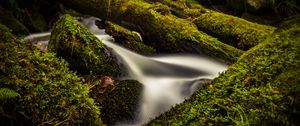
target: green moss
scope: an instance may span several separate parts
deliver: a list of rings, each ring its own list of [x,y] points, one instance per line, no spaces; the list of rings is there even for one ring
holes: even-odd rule
[[[228,70],[210,83],[199,90],[188,100],[181,104],[176,106],[166,113],[149,123],[148,125],[299,125],[300,111],[300,98],[298,94],[300,93],[300,80],[299,76],[300,72],[300,54],[299,50],[300,46],[299,42],[300,38],[300,26],[298,21],[294,26],[268,37],[265,41],[246,52],[243,55],[236,63],[230,66]]]
[[[0,24],[4,24],[5,25],[11,29],[13,34],[20,36],[24,36],[29,34],[29,32],[26,27],[22,24],[15,18],[14,18],[13,14],[9,11],[1,7],[0,8]]]
[[[68,69],[68,65],[65,60],[55,57],[55,53],[43,53],[41,52],[33,46],[22,43],[13,36],[7,31],[2,31],[2,26],[1,25],[0,38],[0,78],[1,88],[9,88],[19,93],[20,97],[11,102],[8,103],[3,106],[5,113],[9,116],[1,116],[0,119],[2,125],[103,125],[100,119],[100,114],[99,107],[95,105],[94,100],[89,97],[89,90],[81,83],[79,78],[73,72]]]
[[[105,25],[107,25],[105,28],[106,33],[114,37],[115,42],[135,52],[146,55],[153,54],[156,52],[155,49],[149,46],[145,45],[138,34],[138,33],[131,31],[116,24],[109,22]]]
[[[274,27],[256,24],[233,16],[223,14],[218,12],[210,11],[206,11],[193,21],[197,26],[199,29],[211,34],[216,37],[221,39],[224,42],[234,46],[241,49],[246,50],[256,45],[262,41],[268,36],[273,33],[275,29]]]
[[[94,96],[96,102],[98,102],[101,107],[101,118],[105,124],[110,125],[111,125],[117,122],[124,121],[131,121],[134,119],[136,110],[137,110],[137,106],[142,90],[142,84],[136,81],[130,80],[125,80],[123,81],[119,81],[115,83],[115,88],[111,88],[107,90],[104,94],[98,94],[98,88],[94,88],[93,91],[92,95]]]
[[[233,62],[244,52],[240,50],[228,45],[224,44],[218,40],[202,32],[198,31],[197,27],[191,22],[189,20],[181,19],[170,14],[161,13],[155,10],[155,5],[139,0],[99,0],[97,5],[83,4],[79,1],[63,0],[64,4],[69,5],[70,8],[73,8],[83,12],[88,12],[93,15],[102,18],[112,21],[123,26],[125,26],[131,30],[138,31],[142,36],[146,44],[154,47],[158,52],[169,53],[185,53],[204,54],[221,59],[228,62]],[[115,13],[110,15],[96,14],[94,13],[98,12],[109,13],[106,8],[109,8],[109,11]],[[96,7],[98,9],[92,9]]]
[[[215,57],[231,62],[235,61],[238,56],[243,52],[232,47],[222,43],[216,39],[204,33],[199,31],[194,24],[186,20],[177,18],[172,15],[162,15],[154,10],[147,8],[147,5],[142,5],[139,3],[133,3],[127,9],[126,14],[131,16],[131,18],[127,20],[139,25],[143,29],[148,31],[143,31],[145,37],[144,38],[146,42],[155,42],[153,43],[147,43],[154,46],[158,50],[164,52],[183,52],[188,53],[186,52],[194,53],[207,54],[213,57]],[[133,20],[135,19],[141,19],[139,20]]]
[[[201,8],[203,8],[197,1],[193,0],[179,0],[175,1],[171,0],[145,0],[148,1],[151,3],[155,3],[156,1],[156,5],[158,3],[162,3],[162,4],[167,6],[169,7],[171,12],[176,16],[182,18],[191,18],[196,16],[198,14],[196,13],[190,13],[193,11],[200,11],[204,10]]]
[[[171,12],[178,17],[193,20],[193,23],[195,23],[199,29],[215,37],[220,39],[221,41],[243,50],[247,50],[252,47],[258,44],[259,42],[264,40],[268,35],[272,34],[275,29],[274,27],[262,25],[250,22],[240,18],[213,11],[207,9],[203,7],[190,7],[193,5],[197,5],[197,3],[186,4],[190,2],[184,0],[180,1],[160,0],[148,0],[153,1],[160,2],[167,5],[171,8]]]
[[[120,71],[119,67],[116,63],[116,60],[110,55],[108,50],[105,45],[77,21],[68,15],[64,15],[56,22],[51,35],[48,47],[49,51],[58,54],[56,55],[62,57],[69,62],[71,68],[76,70],[81,73],[87,74],[91,72],[91,71],[96,74],[107,75],[117,75]]]

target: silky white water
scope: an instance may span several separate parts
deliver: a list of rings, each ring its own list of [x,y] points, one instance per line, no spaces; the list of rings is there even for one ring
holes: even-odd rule
[[[138,81],[144,85],[144,89],[138,110],[139,110],[134,123],[128,124],[129,125],[140,125],[168,110],[174,105],[183,102],[187,98],[207,80],[211,80],[219,75],[219,73],[226,70],[226,66],[211,59],[203,57],[187,55],[179,55],[155,57],[147,57],[134,53],[111,42],[106,40],[108,36],[104,37],[103,35],[96,35],[104,44],[113,49],[126,66],[129,74],[129,79],[133,79]],[[115,125],[124,125],[129,122],[120,122]]]
[[[114,125],[140,125],[168,110],[173,106],[184,101],[187,98],[204,83],[216,77],[227,69],[227,66],[207,57],[187,55],[174,55],[150,57],[142,56],[113,43],[113,38],[108,35],[102,30],[98,29],[95,23],[96,18],[90,18],[86,19],[82,19],[81,23],[85,25],[99,39],[108,47],[112,49],[114,53],[125,66],[127,69],[128,76],[124,78],[136,80],[143,84],[144,88],[137,111],[137,113],[134,121],[128,122],[118,122]],[[41,41],[43,45],[47,44],[50,33],[33,34],[25,38],[26,41],[30,41],[37,40]],[[40,49],[46,48],[44,47]]]

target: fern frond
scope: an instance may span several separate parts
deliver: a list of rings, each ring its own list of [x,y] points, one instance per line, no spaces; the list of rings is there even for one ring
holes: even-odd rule
[[[21,95],[18,94],[20,93],[18,93],[13,90],[6,88],[0,88],[0,101],[3,101],[14,98]]]

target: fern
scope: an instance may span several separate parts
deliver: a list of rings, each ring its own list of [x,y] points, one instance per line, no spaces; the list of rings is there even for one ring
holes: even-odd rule
[[[0,88],[0,101],[3,102],[10,99],[14,98],[18,96],[20,96],[19,93],[16,92],[10,89],[6,88]]]

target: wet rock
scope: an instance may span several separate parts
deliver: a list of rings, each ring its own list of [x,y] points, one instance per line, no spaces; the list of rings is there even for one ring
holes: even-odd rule
[[[105,75],[118,75],[121,71],[116,59],[115,59],[106,46],[83,26],[79,22],[68,15],[64,15],[56,22],[53,28],[48,47],[49,52],[55,52],[59,56],[65,58],[69,63],[71,68],[79,72],[79,73],[88,74],[91,72],[96,74]]]
[[[97,87],[93,88],[91,94],[95,100],[100,106],[101,104],[101,118],[105,124],[110,125],[114,124],[118,122],[132,122],[135,117],[135,113],[138,109],[137,106],[139,102],[143,86],[139,82],[131,80],[124,80],[122,81],[116,81],[114,87],[106,87],[108,88],[103,94],[99,94],[98,90],[99,91],[101,87]]]
[[[113,37],[116,43],[123,46],[124,47],[137,53],[147,55],[153,54],[157,51],[155,49],[145,44],[144,43],[140,34],[134,31],[131,31],[118,25],[111,22],[106,22],[105,25],[105,32]]]

